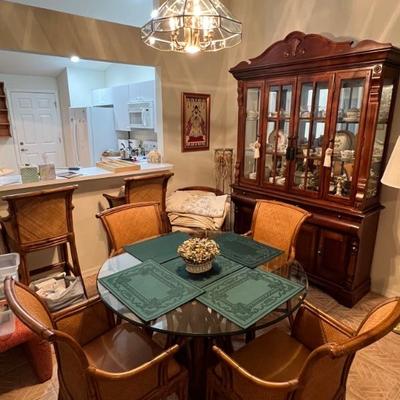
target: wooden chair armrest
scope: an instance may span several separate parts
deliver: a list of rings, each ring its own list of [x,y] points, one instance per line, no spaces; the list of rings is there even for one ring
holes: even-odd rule
[[[57,329],[70,335],[82,345],[84,345],[95,338],[106,332],[115,326],[115,318],[111,311],[105,307],[99,296],[95,297],[52,314],[53,320]]]
[[[289,256],[288,261],[294,261],[295,259],[296,252],[295,247],[296,246],[291,246],[290,251],[290,252]]]
[[[252,237],[253,233],[250,229],[249,231],[246,232],[241,235],[242,236],[248,237]]]
[[[111,373],[97,368],[93,366],[88,366],[88,372],[96,387],[98,393],[101,393],[101,398],[107,400],[115,399],[116,390],[118,390],[118,400],[128,400],[132,399],[132,393],[135,393],[135,398],[147,398],[147,394],[149,389],[149,382],[153,382],[156,375],[157,379],[157,387],[163,386],[167,384],[169,380],[168,375],[168,364],[173,356],[179,349],[180,345],[174,345],[166,350],[150,361],[132,370],[120,373]],[[182,373],[187,374],[186,370],[182,367]]]
[[[307,302],[304,302],[296,315],[292,335],[299,341],[309,348],[314,349],[322,345],[330,342],[341,343],[346,341],[357,333],[352,329],[331,317]]]
[[[237,363],[222,350],[218,346],[213,346],[213,350],[221,361],[220,365],[222,370],[220,379],[224,389],[230,392],[232,391],[237,393],[237,388],[241,388],[246,387],[246,393],[254,393],[254,398],[270,398],[267,394],[278,393],[289,393],[293,391],[297,388],[299,383],[297,379],[283,382],[272,382],[263,380],[251,374]],[[238,394],[240,398],[240,393],[238,393]]]

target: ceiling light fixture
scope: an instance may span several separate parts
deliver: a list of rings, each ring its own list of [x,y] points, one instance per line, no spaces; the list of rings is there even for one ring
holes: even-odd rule
[[[142,27],[142,40],[149,46],[162,51],[173,51],[193,54],[202,51],[209,51],[214,52],[237,45],[241,42],[242,32],[242,24],[234,18],[225,6],[218,0],[167,0],[165,3],[151,13],[151,20]]]
[[[75,55],[74,55],[70,57],[70,61],[74,63],[78,63],[80,61],[80,57]]]

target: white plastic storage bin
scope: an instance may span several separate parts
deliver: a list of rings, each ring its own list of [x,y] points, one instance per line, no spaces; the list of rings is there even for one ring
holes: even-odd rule
[[[17,280],[18,280],[18,269],[20,262],[20,257],[18,253],[7,253],[9,254],[0,255],[0,301],[4,296],[4,281],[6,277],[10,276]]]
[[[8,305],[4,303],[0,303],[0,338],[6,336],[11,335],[15,330],[15,317],[11,310],[9,309]]]

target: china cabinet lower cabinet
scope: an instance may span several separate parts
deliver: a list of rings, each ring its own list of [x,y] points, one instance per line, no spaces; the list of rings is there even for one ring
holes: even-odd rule
[[[293,32],[284,39],[270,46],[258,57],[238,64],[230,71],[238,81],[238,152],[232,198],[235,205],[235,231],[244,232],[250,228],[253,209],[257,199],[273,199],[297,205],[313,213],[312,217],[304,226],[298,237],[296,256],[305,266],[311,282],[321,287],[344,305],[352,306],[370,289],[370,272],[381,205],[379,201],[381,175],[383,171],[398,82],[400,65],[400,48],[366,39],[356,44],[352,42],[336,42],[319,35]]]

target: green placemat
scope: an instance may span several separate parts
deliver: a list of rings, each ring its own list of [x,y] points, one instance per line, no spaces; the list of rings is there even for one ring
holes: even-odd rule
[[[151,259],[159,263],[163,263],[175,258],[178,257],[177,249],[180,244],[189,238],[188,234],[181,232],[175,232],[160,237],[129,245],[124,247],[125,251],[142,261]]]
[[[290,281],[275,274],[254,269],[243,268],[223,278],[208,286],[205,293],[196,299],[219,313],[243,328],[247,328],[269,313],[304,289],[303,285]]]
[[[150,321],[188,302],[204,292],[200,289],[173,274],[153,260],[148,260],[140,264],[131,268],[103,278],[99,279],[101,284],[105,286],[113,295],[134,313],[145,321]]]
[[[213,266],[212,270],[202,274],[194,274],[187,272],[185,268],[186,266],[184,261],[181,257],[171,260],[166,263],[162,264],[165,267],[171,272],[184,279],[194,285],[200,288],[203,288],[212,283],[223,277],[232,273],[239,269],[244,268],[243,266],[231,260],[225,258],[221,256],[217,256],[213,262]]]
[[[249,268],[254,268],[275,258],[283,253],[282,250],[277,249],[255,241],[250,238],[234,233],[224,233],[216,237],[215,240],[219,245],[221,250],[221,255]]]

